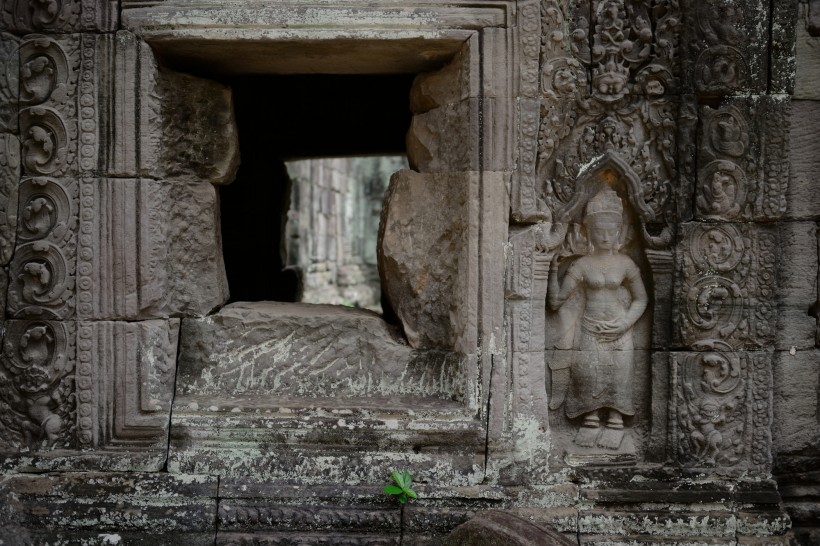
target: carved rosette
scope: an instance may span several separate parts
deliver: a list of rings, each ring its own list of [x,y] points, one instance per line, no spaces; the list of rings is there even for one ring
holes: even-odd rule
[[[736,349],[768,347],[774,340],[773,325],[776,313],[774,302],[777,239],[776,232],[767,227],[744,224],[698,224],[685,226],[684,243],[678,257],[680,286],[677,316],[681,343],[693,348],[704,340],[719,340]]]
[[[738,472],[750,471],[765,472],[770,463],[771,385],[771,352],[735,352],[730,345],[718,340],[707,340],[696,344],[697,352],[674,354],[673,358],[675,374],[673,379],[675,396],[674,403],[670,405],[672,413],[675,449],[679,463],[685,466],[705,469],[717,467]]]
[[[6,323],[6,332],[2,354],[0,358],[0,451],[10,452],[27,451],[34,452],[76,447],[76,404],[74,388],[74,323],[50,321],[23,321],[11,320]]]

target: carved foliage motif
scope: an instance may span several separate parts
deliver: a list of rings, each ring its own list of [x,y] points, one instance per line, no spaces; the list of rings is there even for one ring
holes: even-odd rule
[[[773,341],[774,303],[777,237],[770,229],[748,225],[726,224],[713,225],[701,224],[687,227],[685,242],[678,261],[681,265],[682,289],[677,313],[682,341],[691,348],[705,340],[719,340],[734,348],[746,348],[765,347]]]
[[[79,38],[74,37],[63,39],[59,43],[49,37],[34,35],[27,38],[20,46],[20,132],[23,166],[26,174],[35,175],[60,176],[68,172],[75,161],[76,135],[76,114],[75,93],[77,82],[79,58],[78,52]]]
[[[74,389],[74,354],[73,327],[72,323],[44,321],[13,321],[8,321],[2,356],[0,356],[0,450],[14,450],[25,449],[36,451],[74,447],[76,403]]]
[[[67,318],[73,315],[75,284],[74,280],[77,215],[77,199],[78,185],[76,181],[59,182],[55,179],[43,178],[27,178],[21,184],[19,189],[18,246],[10,266],[9,311],[13,317],[26,317]]]
[[[17,132],[19,83],[19,40],[14,36],[4,33],[0,33],[0,79],[0,131]]]
[[[0,265],[7,265],[12,258],[16,237],[16,229],[18,200],[17,195],[20,173],[20,157],[19,142],[16,136],[3,132],[0,136]]]
[[[762,468],[769,463],[770,455],[771,386],[770,353],[736,352],[727,344],[717,340],[710,340],[697,343],[698,352],[676,355],[676,389],[675,414],[677,423],[675,439],[679,461],[686,466],[702,467],[719,466],[723,467]]]
[[[696,212],[703,219],[727,221],[758,219],[777,219],[785,209],[785,190],[789,174],[788,161],[788,115],[789,103],[768,97],[731,101],[716,109],[705,106],[701,108],[701,128],[699,137]]]
[[[9,313],[16,317],[70,318],[74,312],[76,249],[76,232],[78,216],[78,181],[64,177],[76,175],[76,162],[78,99],[76,95],[80,64],[80,46],[85,38],[71,35],[54,39],[45,36],[33,35],[26,38],[20,45],[20,161],[24,174],[33,175],[21,183],[18,190],[17,235],[18,246],[10,266]],[[83,63],[83,90],[94,75],[86,74],[93,65],[93,59]],[[81,108],[88,101],[82,97]],[[92,122],[91,129],[97,131]]]

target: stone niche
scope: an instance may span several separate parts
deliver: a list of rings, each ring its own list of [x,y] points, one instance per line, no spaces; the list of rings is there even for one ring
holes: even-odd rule
[[[790,138],[812,147],[811,97],[796,102],[792,59],[797,3],[762,0],[570,0],[266,2],[57,0],[44,5],[4,2],[0,22],[0,257],[3,344],[0,367],[0,538],[15,536],[23,544],[61,541],[210,544],[438,544],[456,527],[489,509],[487,520],[460,528],[462,537],[484,527],[503,534],[540,533],[584,545],[668,544],[786,545],[794,538],[777,478],[816,484],[816,412],[794,408],[816,391],[817,244],[813,167],[791,156]],[[226,259],[235,238],[281,250],[254,231],[235,233],[219,204],[254,161],[265,176],[264,135],[249,149],[236,113],[248,106],[226,81],[316,76],[406,76],[410,113],[405,150],[409,166],[392,174],[379,221],[376,257],[386,314],[331,305],[231,299],[226,262],[255,266],[253,250],[236,262]],[[410,470],[421,498],[402,508],[381,492],[392,469]],[[811,493],[791,484],[789,506],[812,538]],[[249,201],[250,216],[284,220],[282,211]]]

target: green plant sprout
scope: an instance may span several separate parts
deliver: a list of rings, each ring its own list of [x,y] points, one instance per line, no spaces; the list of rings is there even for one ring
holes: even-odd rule
[[[385,486],[384,492],[391,495],[395,495],[402,504],[406,504],[409,498],[417,499],[417,495],[411,488],[410,486],[412,482],[412,475],[406,471],[399,472],[394,470],[390,473],[395,484]]]

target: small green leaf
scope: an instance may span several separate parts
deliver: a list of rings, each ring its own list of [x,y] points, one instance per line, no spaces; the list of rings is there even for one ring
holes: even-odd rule
[[[402,473],[400,473],[397,471],[392,471],[391,475],[396,484],[401,487],[404,485],[404,481]]]
[[[398,500],[403,504],[407,503],[408,497],[403,492],[402,494],[398,496]]]
[[[395,485],[387,485],[384,489],[385,493],[393,495],[397,495],[402,494],[404,490],[400,487]]]
[[[400,474],[402,474],[403,482],[403,486],[409,486],[412,482],[412,476],[409,471],[404,471]]]
[[[405,494],[414,499],[418,498],[416,493],[411,489],[407,488],[405,488],[404,491]]]

